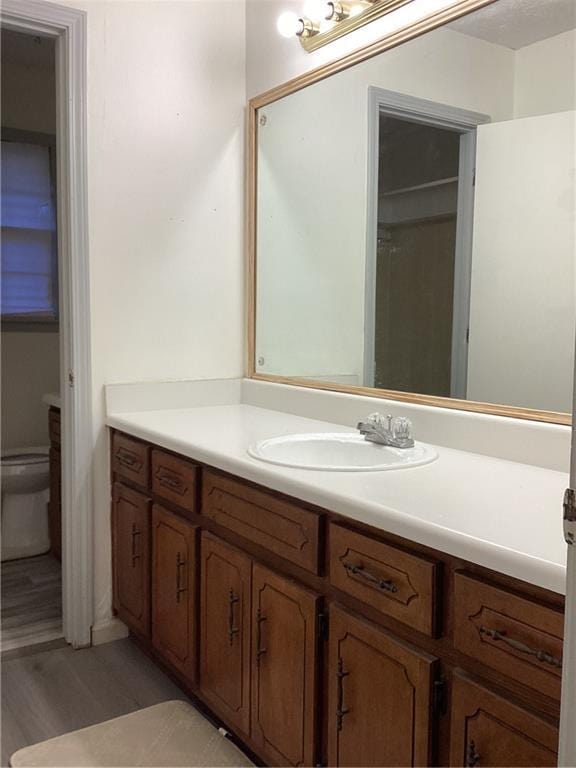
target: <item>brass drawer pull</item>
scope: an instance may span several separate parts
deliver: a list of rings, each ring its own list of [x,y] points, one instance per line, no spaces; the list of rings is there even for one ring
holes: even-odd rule
[[[344,562],[343,565],[347,572],[352,575],[358,576],[377,588],[390,593],[396,593],[398,588],[394,582],[390,579],[385,580],[373,574],[362,566]]]
[[[141,466],[141,462],[137,456],[122,448],[119,448],[116,453],[116,457],[120,464],[128,468],[133,469],[139,470]]]
[[[262,623],[266,621],[267,617],[263,614],[261,608],[258,608],[256,620],[257,624],[257,643],[256,660],[257,666],[260,666],[260,659],[267,651],[266,647],[262,647]]]
[[[228,620],[228,629],[229,643],[231,647],[233,644],[233,640],[235,635],[239,633],[239,628],[234,626],[234,607],[235,603],[239,602],[239,597],[235,595],[233,590],[234,589],[230,588],[228,600],[229,609]]]
[[[160,484],[161,485],[172,490],[177,490],[182,487],[182,483],[181,478],[174,474],[166,470],[159,468],[156,474],[156,476]]]
[[[480,756],[476,750],[475,742],[472,739],[467,746],[466,755],[466,768],[474,768],[478,765],[480,760]]]
[[[340,657],[338,660],[337,681],[337,708],[336,712],[337,728],[338,732],[342,730],[343,720],[344,716],[350,712],[350,709],[344,707],[344,695],[343,682],[344,678],[348,676],[349,672],[345,671],[343,665],[343,661]]]
[[[135,568],[136,566],[136,560],[140,559],[140,555],[137,551],[137,540],[141,533],[137,527],[135,523],[133,523],[131,533],[131,549],[132,567]]]
[[[508,637],[506,631],[501,631],[481,626],[480,629],[480,634],[484,635],[497,642],[501,641],[513,649],[530,656],[534,657],[539,661],[550,665],[557,668],[562,668],[562,660],[554,656],[547,652],[541,650],[533,649],[521,642],[512,638]]]
[[[182,568],[186,565],[186,561],[179,551],[176,559],[176,602],[179,603],[181,594],[187,591],[187,586],[181,586],[181,572]]]

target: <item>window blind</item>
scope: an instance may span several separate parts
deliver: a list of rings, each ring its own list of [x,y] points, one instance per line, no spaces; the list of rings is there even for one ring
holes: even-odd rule
[[[1,184],[2,197],[1,208],[2,241],[1,268],[2,274],[1,297],[2,319],[56,320],[58,312],[56,233],[56,216],[51,169],[50,146],[8,141],[2,141]]]

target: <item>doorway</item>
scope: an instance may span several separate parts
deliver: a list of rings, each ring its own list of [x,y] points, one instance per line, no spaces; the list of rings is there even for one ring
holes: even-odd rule
[[[2,234],[1,253],[2,299],[1,306],[2,332],[2,652],[63,637],[62,607],[61,542],[60,507],[55,492],[61,483],[49,444],[49,409],[42,399],[50,393],[59,397],[60,387],[56,173],[56,80],[54,40],[3,28],[1,34],[2,109],[1,140],[2,176]]]
[[[365,326],[364,384],[381,389],[465,398],[466,394],[476,131],[477,124],[489,121],[487,116],[376,88],[369,88],[368,195]]]
[[[377,243],[375,345],[374,349],[375,387],[449,397],[452,391],[451,371],[452,337],[461,333],[454,326],[453,312],[459,166],[459,134],[437,127],[398,119],[381,112],[379,130],[378,237]]]
[[[56,134],[56,200],[58,288],[54,291],[54,277],[44,272],[44,281],[36,282],[46,288],[51,281],[53,295],[57,295],[58,339],[61,418],[62,590],[62,629],[65,640],[76,648],[90,645],[93,616],[92,580],[92,462],[93,446],[91,376],[90,303],[88,236],[86,108],[86,12],[46,2],[39,3],[34,0],[3,0],[0,18],[1,30],[32,38],[39,47],[52,45],[54,50]]]

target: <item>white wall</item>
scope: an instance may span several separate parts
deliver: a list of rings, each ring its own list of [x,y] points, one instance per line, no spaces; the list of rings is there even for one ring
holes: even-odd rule
[[[478,130],[477,167],[472,275],[468,388],[468,398],[564,412],[571,411],[576,301],[575,242],[575,112],[571,111],[482,126]]]
[[[572,30],[520,49],[516,52],[515,91],[515,117],[524,117],[570,110],[576,108],[576,30]]]
[[[2,449],[48,446],[48,419],[47,406],[42,403],[42,394],[59,391],[59,334],[54,332],[14,332],[4,331],[2,337]]]
[[[94,527],[96,620],[102,624],[111,614],[109,474],[107,433],[104,427],[104,384],[114,382],[239,376],[242,372],[244,335],[242,226],[243,130],[245,95],[244,4],[236,0],[92,2],[67,2],[87,11],[88,39],[89,209],[93,355],[95,520]]]
[[[514,51],[449,30],[439,29],[262,108],[267,123],[259,128],[258,157],[258,299],[256,356],[265,360],[258,370],[279,375],[332,377],[350,376],[362,384],[363,374],[367,185],[368,87],[376,86],[455,107],[487,114],[496,121],[512,118],[514,75]]]
[[[2,330],[1,336],[2,352],[2,449],[7,449],[47,445],[49,441],[47,407],[40,401],[44,393],[59,390],[59,335],[57,325],[53,325],[40,332]],[[39,58],[37,66],[25,66],[14,58],[6,55],[7,47],[2,58],[2,127],[55,135],[56,128],[55,105],[55,81],[53,59],[48,55]]]

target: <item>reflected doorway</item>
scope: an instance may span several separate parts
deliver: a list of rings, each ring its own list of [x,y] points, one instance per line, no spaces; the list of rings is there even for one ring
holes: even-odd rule
[[[466,398],[470,300],[471,247],[472,241],[476,125],[484,121],[484,116],[405,96],[399,101],[397,94],[374,88],[371,93],[375,124],[369,162],[374,164],[371,207],[373,217],[369,224],[367,276],[365,384],[383,389],[426,394],[433,396]]]
[[[375,387],[450,397],[453,321],[454,279],[459,169],[459,134],[432,126],[396,119],[381,112],[379,129],[378,226],[376,277],[375,366]]]

